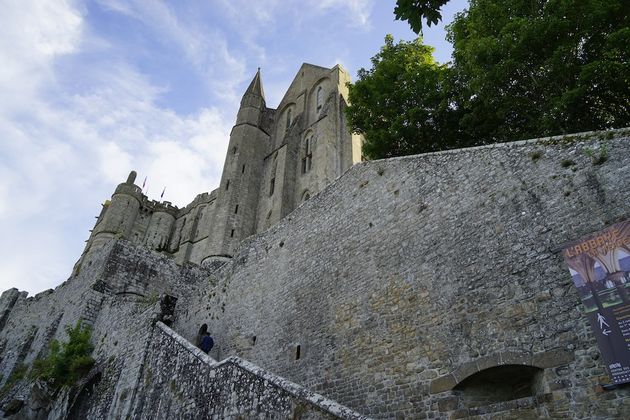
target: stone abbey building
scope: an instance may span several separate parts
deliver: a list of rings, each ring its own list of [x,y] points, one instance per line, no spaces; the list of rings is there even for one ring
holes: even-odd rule
[[[230,137],[228,150],[219,187],[212,192],[199,194],[192,203],[180,210],[165,202],[149,201],[133,183],[135,177],[120,185],[104,208],[93,231],[86,251],[97,249],[116,235],[154,250],[172,254],[177,263],[211,264],[231,258],[241,241],[245,238],[268,229],[361,160],[361,137],[348,131],[343,110],[347,103],[349,74],[339,66],[329,69],[308,64],[303,64],[277,109],[267,108],[259,69],[245,92]]]
[[[31,296],[12,288],[0,296],[0,417],[17,419],[74,418],[192,419],[297,418],[307,419],[524,418],[628,418],[630,411],[630,387],[612,384],[561,253],[565,244],[630,218],[630,129],[556,137],[360,163],[361,138],[348,132],[343,111],[347,103],[347,73],[337,66],[332,69],[303,64],[276,111],[266,107],[259,72],[244,94],[231,136],[220,186],[214,192],[200,194],[185,208],[148,200],[134,183],[135,172],[117,188],[103,209],[70,278],[54,289]],[[36,359],[46,356],[52,339],[67,340],[65,328],[78,322],[91,327],[95,366],[73,386],[56,391],[27,375]],[[208,356],[194,345],[199,326],[207,323],[216,344]]]

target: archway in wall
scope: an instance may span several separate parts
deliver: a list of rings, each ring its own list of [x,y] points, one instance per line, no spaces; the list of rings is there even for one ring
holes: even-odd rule
[[[543,369],[537,367],[525,365],[501,365],[482,370],[466,378],[456,385],[453,390],[461,399],[464,406],[469,407],[475,407],[533,396],[542,393],[542,377]]]

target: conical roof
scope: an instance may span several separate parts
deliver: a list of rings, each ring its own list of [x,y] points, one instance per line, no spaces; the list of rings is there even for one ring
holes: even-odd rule
[[[265,99],[265,97],[261,79],[260,72],[260,68],[258,68],[257,72],[246,91],[244,95],[245,96],[249,94],[252,94],[260,96],[264,99]]]

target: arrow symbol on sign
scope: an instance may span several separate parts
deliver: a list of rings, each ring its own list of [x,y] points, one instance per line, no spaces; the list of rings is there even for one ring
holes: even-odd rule
[[[611,333],[611,331],[609,330],[604,329],[602,332],[605,336],[609,336],[607,335]]]
[[[600,327],[601,328],[603,329],[603,325],[607,325],[605,326],[609,327],[609,325],[606,321],[604,317],[599,313],[597,314]]]

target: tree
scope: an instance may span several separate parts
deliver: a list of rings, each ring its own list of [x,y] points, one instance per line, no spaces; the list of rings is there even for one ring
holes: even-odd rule
[[[407,21],[414,32],[418,34],[422,32],[422,21],[423,17],[427,21],[427,25],[430,26],[438,23],[442,18],[440,11],[441,7],[449,1],[447,0],[397,0],[394,12],[397,20]]]
[[[630,124],[630,52],[629,1],[619,0],[472,0],[466,13],[458,15],[449,29],[449,37],[454,47],[454,70],[461,90],[457,101],[462,110],[461,128],[470,136],[482,142],[494,142],[624,126]]]
[[[377,158],[439,150],[445,146],[456,147],[458,138],[453,128],[457,128],[457,119],[449,106],[448,93],[448,70],[446,66],[437,64],[432,55],[432,48],[423,44],[421,38],[414,41],[394,44],[392,36],[388,35],[385,39],[385,44],[377,55],[372,58],[372,70],[360,69],[357,82],[350,85],[349,99],[351,104],[347,111],[350,128],[365,135],[366,140],[363,147],[363,154],[370,158]]]
[[[469,9],[457,15],[447,31],[454,48],[452,65],[446,66],[434,63],[430,48],[418,41],[394,45],[390,36],[372,62],[372,70],[359,70],[359,80],[351,88],[348,115],[352,128],[366,136],[366,156],[374,158],[567,133],[630,126],[630,2],[626,0],[469,0]],[[408,20],[414,30],[419,30],[423,18],[430,25],[440,19],[439,9],[447,0],[398,0],[395,12],[398,19]]]

